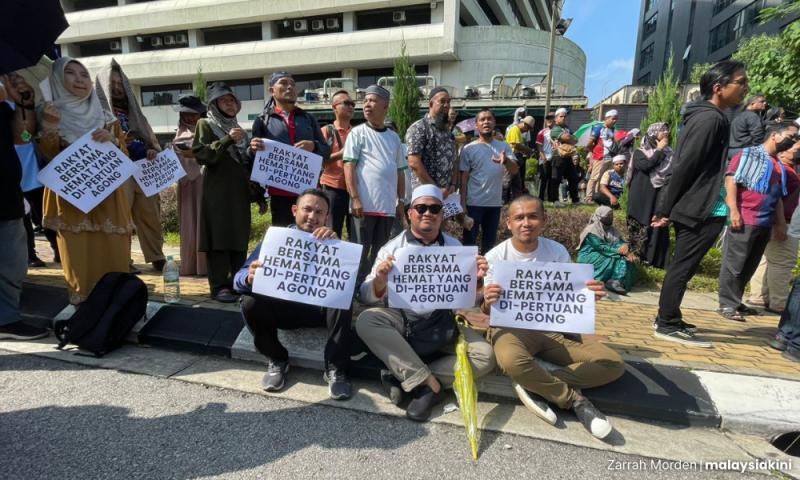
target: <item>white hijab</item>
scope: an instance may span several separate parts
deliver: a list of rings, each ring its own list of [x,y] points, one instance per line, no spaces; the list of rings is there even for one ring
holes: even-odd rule
[[[64,84],[64,69],[71,61],[84,66],[81,62],[69,57],[61,57],[54,62],[49,80],[53,96],[53,104],[60,113],[59,133],[62,138],[71,143],[87,133],[100,128],[104,128],[116,121],[114,117],[103,110],[95,89],[92,87],[89,94],[83,97],[76,96],[67,90]]]

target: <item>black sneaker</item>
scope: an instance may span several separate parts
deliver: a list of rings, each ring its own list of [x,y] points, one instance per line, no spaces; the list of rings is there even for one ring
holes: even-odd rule
[[[693,324],[684,322],[681,318],[675,326],[688,331],[691,333],[697,333],[697,326]],[[658,328],[658,322],[655,318],[653,325],[654,330]]]
[[[698,339],[693,332],[678,326],[676,327],[664,327],[658,326],[653,334],[657,338],[664,340],[680,343],[685,345],[703,348],[712,348],[713,346],[711,342]]]
[[[267,364],[267,371],[262,380],[262,388],[266,391],[280,391],[284,386],[286,377],[289,369],[289,365],[288,361],[279,361],[275,362],[270,359]]]
[[[769,346],[779,351],[785,351],[788,346],[787,340],[783,338],[780,334],[777,334],[769,340],[768,343]]]
[[[402,403],[404,395],[400,381],[388,370],[381,370],[380,380],[392,404],[396,406],[400,405]]]
[[[28,267],[33,268],[37,268],[46,267],[46,263],[37,256],[34,256],[28,260]]]
[[[406,415],[409,419],[420,422],[428,420],[432,412],[433,407],[439,402],[441,395],[441,390],[437,393],[432,390],[428,385],[422,385],[417,387],[411,392],[413,397],[406,410]]]
[[[47,329],[26,324],[21,321],[18,321],[13,323],[0,326],[0,340],[31,340],[43,338],[49,335],[49,331]]]
[[[605,283],[605,288],[610,291],[617,294],[622,295],[627,295],[627,292],[622,282],[618,280],[610,280]]]
[[[588,399],[584,398],[573,403],[573,410],[579,420],[590,433],[595,437],[602,440],[608,436],[613,430],[613,428],[607,419]]]
[[[338,400],[348,400],[352,395],[352,386],[350,381],[347,376],[343,371],[332,368],[324,373],[323,377],[329,386],[329,395],[331,399]]]

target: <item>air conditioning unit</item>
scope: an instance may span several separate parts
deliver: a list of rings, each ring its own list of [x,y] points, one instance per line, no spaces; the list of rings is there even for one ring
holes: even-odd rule
[[[520,90],[519,94],[519,98],[533,98],[536,96],[536,92],[534,86],[523,86]]]
[[[330,30],[335,30],[339,29],[340,26],[338,18],[328,18],[325,20],[326,24],[326,28]]]
[[[649,91],[643,88],[641,89],[635,89],[632,93],[630,99],[630,103],[635,104],[647,104],[649,96]]]
[[[153,37],[150,39],[150,43],[152,47],[158,47],[162,46],[162,38],[160,37]]]
[[[165,46],[172,46],[176,44],[176,39],[174,35],[165,35],[163,41]]]
[[[406,12],[404,11],[394,11],[392,14],[392,19],[394,23],[399,23],[397,24],[404,23],[406,20]]]
[[[183,45],[188,44],[188,37],[186,34],[180,33],[175,35],[176,42],[179,44]]]
[[[324,20],[320,19],[315,19],[311,21],[312,30],[315,31],[323,31],[325,28],[325,24]]]
[[[303,19],[299,19],[301,20],[294,20],[293,23],[293,30],[296,32],[304,32],[308,31],[308,29],[307,20]]]
[[[465,98],[479,98],[480,94],[479,90],[476,88],[468,85],[464,87],[464,94]]]
[[[121,42],[119,41],[113,40],[109,42],[109,50],[114,52],[118,52],[121,51]]]

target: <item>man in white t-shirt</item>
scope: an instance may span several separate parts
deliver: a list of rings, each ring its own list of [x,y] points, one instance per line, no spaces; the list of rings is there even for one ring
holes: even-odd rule
[[[362,283],[375,259],[378,251],[389,239],[396,214],[403,218],[404,211],[405,177],[402,171],[407,167],[401,140],[395,132],[387,128],[384,123],[389,103],[389,91],[375,84],[366,89],[363,109],[366,122],[352,129],[346,140],[343,156],[345,181],[350,200],[350,212],[352,219],[351,240],[364,246],[357,281]]]
[[[558,418],[546,402],[551,402],[563,409],[572,409],[578,418],[592,435],[602,439],[612,432],[611,424],[578,389],[595,387],[609,383],[620,377],[624,371],[624,363],[620,355],[601,343],[596,342],[586,343],[566,338],[560,333],[502,327],[490,329],[489,335],[494,348],[497,363],[512,380],[516,392],[523,404],[547,422],[554,425]],[[559,243],[540,236],[545,226],[547,218],[542,200],[528,195],[524,195],[515,199],[509,206],[507,225],[513,235],[486,254],[490,267],[483,291],[482,312],[488,313],[491,305],[499,300],[502,289],[492,281],[491,265],[499,261],[571,263],[571,259],[565,247]],[[591,279],[586,286],[600,298],[606,294],[602,282]],[[550,373],[537,363],[536,357],[562,367]]]

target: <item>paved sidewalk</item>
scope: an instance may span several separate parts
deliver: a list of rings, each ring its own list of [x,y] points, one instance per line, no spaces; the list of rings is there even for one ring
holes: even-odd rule
[[[683,367],[691,369],[781,378],[796,380],[800,379],[800,364],[785,360],[779,352],[769,347],[767,341],[775,331],[779,317],[775,315],[752,316],[744,323],[729,321],[714,312],[716,305],[713,295],[689,293],[684,303],[684,314],[687,321],[698,325],[701,336],[714,342],[714,349],[693,348],[654,338],[652,323],[657,311],[658,291],[637,291],[627,297],[613,296],[597,305],[597,337],[623,355],[628,361],[645,361],[653,364]],[[237,311],[238,304],[223,304],[210,299],[206,277],[181,277],[182,304],[200,308]],[[29,269],[27,281],[35,284],[61,287],[65,286],[60,268],[49,262],[53,259],[45,240],[39,236],[36,249],[49,268]],[[161,301],[162,289],[161,274],[145,263],[134,238],[133,260],[143,273],[139,276],[148,286],[152,300]],[[165,254],[179,256],[178,247],[165,247]]]

